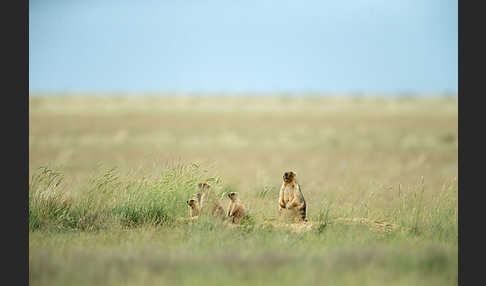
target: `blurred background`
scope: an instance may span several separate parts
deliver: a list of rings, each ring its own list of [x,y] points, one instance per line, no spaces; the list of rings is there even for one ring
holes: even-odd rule
[[[382,162],[376,161],[376,174],[386,180],[413,178],[398,170],[404,161],[425,160],[445,160],[450,172],[456,164],[457,126],[457,86],[458,68],[457,1],[383,1],[379,0],[311,1],[84,1],[31,0],[29,9],[30,169],[49,163],[62,165],[76,176],[82,176],[99,163],[127,168],[156,165],[169,160],[189,162],[202,161],[212,165],[233,184],[250,188],[265,184],[266,177],[277,183],[284,168],[301,169],[303,178],[319,185],[324,182],[323,173],[339,172],[339,176],[356,177],[354,173],[336,169],[336,165],[346,168],[351,157],[355,168],[360,168],[360,159],[369,171],[374,168],[366,162],[379,154],[395,166],[393,175],[382,173]],[[446,155],[434,152],[411,157],[409,153],[441,146],[453,152]],[[297,164],[295,156],[303,159]]]

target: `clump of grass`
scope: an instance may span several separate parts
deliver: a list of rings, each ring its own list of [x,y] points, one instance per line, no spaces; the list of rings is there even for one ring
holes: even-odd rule
[[[242,229],[245,232],[251,232],[255,230],[256,222],[255,218],[252,215],[248,214],[241,220],[241,221],[239,225],[241,230]]]
[[[144,225],[170,225],[179,217],[187,216],[187,206],[184,201],[198,191],[197,184],[202,181],[209,181],[216,189],[220,178],[203,178],[197,165],[184,166],[180,165],[166,167],[159,176],[153,177],[122,176],[117,168],[106,169],[101,175],[96,175],[89,180],[88,190],[84,192],[76,199],[68,198],[65,191],[58,189],[64,177],[60,172],[45,168],[34,174],[30,184],[29,197],[29,225],[31,230],[37,229],[49,224],[62,228],[80,229],[92,229],[97,227],[96,223],[104,223],[105,227],[109,220],[117,222],[123,227],[134,227]]]
[[[29,229],[34,230],[42,228],[51,227],[59,230],[68,229],[74,229],[89,230],[97,227],[97,215],[92,212],[88,201],[83,200],[77,201],[70,197],[62,185],[64,178],[63,174],[47,167],[39,167],[33,175],[29,187]]]
[[[458,190],[457,179],[455,178],[449,182],[444,183],[440,191],[436,193],[432,202],[428,208],[424,208],[423,219],[424,230],[427,230],[427,232],[435,235],[441,240],[445,239],[449,239],[457,242],[458,236]]]
[[[417,202],[417,206],[414,209],[414,221],[413,226],[411,230],[413,233],[418,234],[419,232],[419,222],[421,217],[423,200],[423,196],[425,189],[424,181],[424,177],[422,175],[420,183],[419,197],[417,199],[417,195],[416,193],[414,194]]]
[[[29,229],[34,230],[40,228],[48,219],[56,218],[66,211],[69,206],[66,200],[53,192],[53,189],[57,188],[63,180],[63,176],[59,173],[52,171],[46,167],[41,167],[32,177],[29,187]]]
[[[331,203],[328,202],[327,204],[322,206],[322,207],[319,211],[316,221],[318,224],[316,230],[318,234],[321,234],[329,223],[329,212],[331,207]]]
[[[158,198],[154,198],[156,199],[150,201],[150,203],[142,203],[137,200],[127,200],[120,203],[116,205],[113,209],[114,214],[118,215],[120,221],[123,226],[136,226],[146,224],[155,225],[159,225],[164,223],[168,223],[173,221],[172,217],[167,214],[166,207],[159,203],[157,204]]]
[[[398,184],[397,193],[398,204],[388,215],[394,222],[409,230],[410,234],[419,235],[437,236],[441,239],[448,239],[457,240],[458,226],[457,214],[458,206],[457,204],[458,200],[457,194],[458,188],[456,178],[449,182],[444,183],[440,191],[434,191],[428,201],[425,203],[425,196],[426,190],[424,180],[422,176],[418,184],[405,188]]]

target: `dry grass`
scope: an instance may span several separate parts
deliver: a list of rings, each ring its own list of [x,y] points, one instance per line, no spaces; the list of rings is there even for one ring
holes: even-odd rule
[[[136,284],[195,284],[205,280],[211,285],[223,285],[232,277],[237,277],[236,285],[248,283],[289,285],[293,282],[287,271],[307,271],[302,284],[314,284],[319,281],[339,285],[452,285],[457,284],[457,213],[458,139],[457,98],[385,98],[251,97],[145,97],[29,97],[29,169],[32,177],[42,165],[62,175],[62,181],[51,196],[45,196],[46,185],[34,193],[31,186],[30,199],[40,219],[38,223],[31,218],[31,235],[29,242],[32,285],[78,285],[83,281],[103,285],[122,285],[126,278]],[[217,192],[238,191],[251,216],[251,221],[242,227],[228,228],[207,220],[163,225],[154,222],[188,215],[184,201],[196,180],[214,178]],[[308,206],[309,224],[289,225],[277,221],[277,199],[283,171],[295,170]],[[196,268],[193,278],[184,278],[192,264],[191,250],[199,262],[217,266]],[[235,265],[252,265],[247,252],[256,253],[254,265],[269,265],[260,269],[248,266],[242,273],[236,270]],[[322,278],[312,259],[320,261],[325,257],[331,257],[325,261],[327,278]],[[225,262],[223,247],[236,247],[233,262]],[[79,274],[73,274],[78,259],[94,262],[92,267],[81,268]],[[179,176],[170,173],[175,165],[192,170]],[[163,212],[151,200],[173,204]],[[277,281],[265,279],[265,272],[279,272]],[[280,249],[296,246],[301,253],[293,255]],[[178,185],[181,193],[168,195]],[[118,171],[104,177],[113,166]],[[129,272],[123,269],[140,264]],[[155,254],[162,245],[165,252]],[[352,255],[351,249],[362,247]],[[357,260],[365,262],[360,266],[355,264]],[[103,277],[105,269],[112,274]],[[131,224],[122,223],[124,216]]]

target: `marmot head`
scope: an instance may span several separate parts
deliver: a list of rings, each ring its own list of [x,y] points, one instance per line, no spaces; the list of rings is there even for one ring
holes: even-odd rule
[[[229,199],[231,199],[233,202],[236,198],[237,200],[238,194],[235,192],[229,192],[231,193],[227,193],[229,194],[227,195]]]
[[[194,208],[196,206],[196,202],[194,199],[190,199],[185,202],[192,208]]]
[[[283,176],[283,181],[287,183],[288,183],[292,182],[295,178],[296,177],[296,173],[292,171],[287,171],[289,172],[285,172]]]
[[[200,183],[198,184],[198,188],[202,190],[200,191],[203,191],[208,189],[212,186],[209,183],[205,182],[204,183]]]

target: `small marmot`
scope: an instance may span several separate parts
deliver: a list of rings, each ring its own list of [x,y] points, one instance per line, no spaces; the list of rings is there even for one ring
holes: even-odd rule
[[[230,202],[228,208],[227,217],[230,218],[231,222],[234,223],[239,223],[246,215],[246,211],[244,206],[241,202],[238,197],[238,194],[235,192],[231,192],[227,195],[230,200]]]
[[[197,200],[193,198],[190,199],[185,202],[188,204],[189,208],[189,213],[190,217],[195,217],[199,215],[199,210]]]

